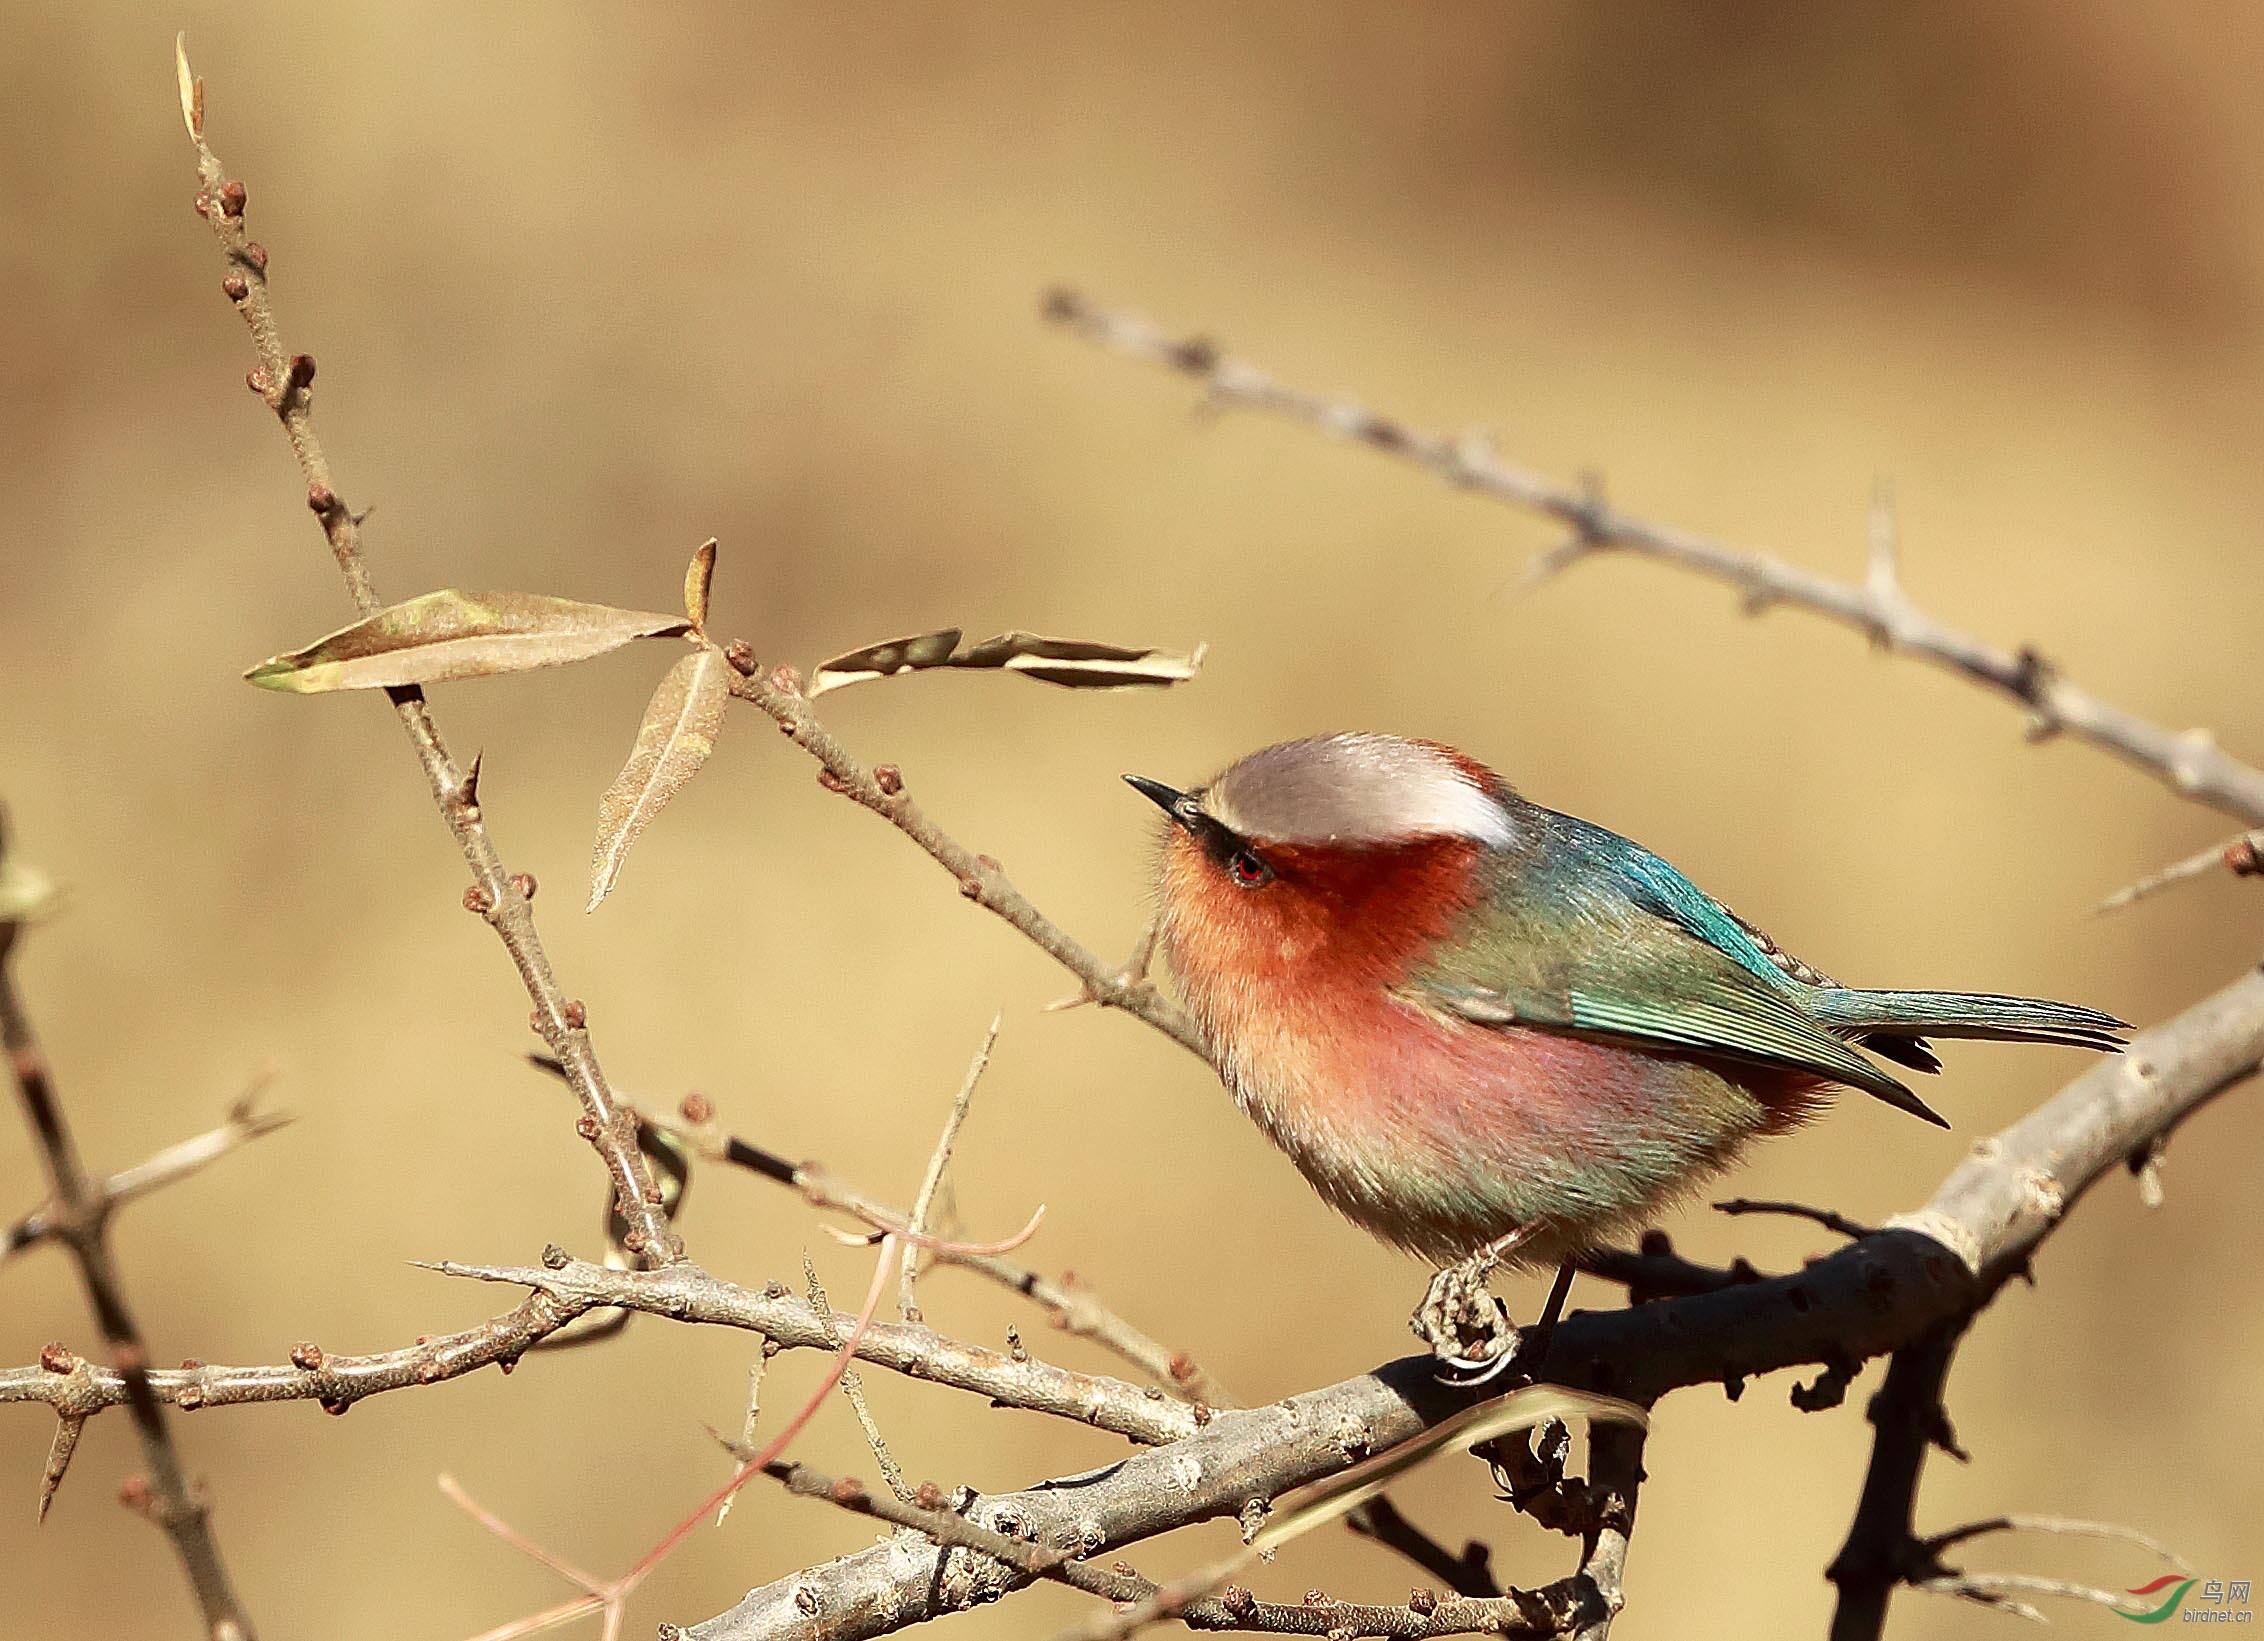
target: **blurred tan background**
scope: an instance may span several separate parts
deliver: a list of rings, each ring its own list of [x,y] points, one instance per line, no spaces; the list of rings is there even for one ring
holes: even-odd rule
[[[1494,761],[1533,795],[1639,836],[1817,963],[1864,982],[2024,989],[2157,1019],[2257,958],[2257,890],[2217,879],[2102,921],[2099,894],[2231,828],[2090,751],[2026,745],[2004,705],[1794,615],[1747,622],[1722,589],[1611,561],[1519,597],[1542,527],[1299,429],[1192,417],[1187,387],[1041,328],[1036,295],[1063,280],[1429,426],[1493,428],[1508,452],[1660,518],[1855,575],[1871,484],[1893,481],[1914,594],[1947,618],[2042,650],[2110,698],[2259,755],[2264,314],[2264,20],[2244,6],[1362,6],[321,7],[12,5],[0,27],[0,148],[8,180],[0,316],[0,784],[24,852],[72,887],[20,967],[87,1150],[111,1168],[208,1124],[264,1060],[299,1124],[123,1218],[121,1253],[160,1360],[278,1361],[298,1338],[361,1352],[474,1321],[508,1300],[404,1263],[595,1249],[600,1183],[556,1089],[518,1066],[526,1004],[490,934],[457,907],[463,874],[397,729],[374,701],[264,696],[237,674],[350,613],[272,421],[240,386],[250,355],[192,198],[168,55],[185,26],[294,346],[320,359],[319,416],[385,593],[507,585],[664,608],[698,539],[721,536],[717,628],[791,661],[944,623],[1213,648],[1188,689],[1084,698],[990,676],[907,679],[829,701],[826,718],[1091,944],[1117,954],[1139,927],[1150,820],[1117,773],[1193,778],[1269,739],[1346,726],[1436,735]],[[704,1089],[738,1130],[903,1197],[991,1011],[1006,1027],[955,1169],[965,1222],[991,1235],[1050,1205],[1036,1249],[1256,1399],[1317,1385],[1401,1352],[1422,1273],[1329,1217],[1190,1059],[1123,1018],[1042,1012],[1064,980],[887,829],[819,791],[809,762],[737,716],[711,769],[655,825],[597,918],[578,912],[594,814],[661,659],[638,651],[558,674],[435,692],[509,861],[540,876],[545,934],[617,1082],[660,1106]],[[195,1414],[179,1430],[263,1634],[463,1637],[567,1593],[441,1500],[439,1471],[575,1561],[616,1569],[723,1472],[701,1425],[737,1420],[748,1341],[641,1321],[620,1342],[323,1416],[308,1404]],[[2120,1519],[2172,1540],[2210,1577],[2264,1573],[2257,1097],[2208,1111],[2171,1151],[2161,1212],[2108,1183],[1972,1338],[1952,1387],[1972,1466],[1937,1465],[1920,1509],[1930,1527],[2008,1508]],[[1621,1636],[1818,1634],[1860,1472],[1873,1372],[1839,1412],[1794,1414],[1783,1376],[1664,1405]],[[0,1634],[191,1634],[191,1612],[163,1539],[112,1501],[139,1459],[122,1416],[98,1421],[45,1529],[30,1526],[47,1417],[0,1416]],[[1863,1101],[1757,1157],[1734,1187],[1887,1216],[2082,1064],[2072,1053],[1952,1048],[1940,1135]],[[996,1490],[1105,1460],[1110,1439],[874,1375],[871,1396],[911,1474]],[[761,1490],[647,1586],[631,1631],[712,1615],[749,1586],[871,1538],[857,1521]],[[696,1255],[734,1278],[795,1277],[806,1245],[843,1299],[870,1268],[764,1181],[703,1175],[684,1224]],[[95,1338],[63,1259],[46,1249],[0,1268],[0,1359]],[[1413,1488],[1409,1508],[1444,1533],[1486,1532],[1521,1581],[1570,1564],[1460,1464]],[[1402,1599],[1409,1569],[1338,1538],[1287,1555],[1268,1588]],[[925,1289],[940,1326],[1101,1361],[951,1272]],[[1988,1543],[1971,1560],[2124,1586],[2157,1569],[2113,1545]],[[1693,1211],[1672,1226],[1687,1248],[1789,1263],[1817,1237]],[[1039,1636],[1079,1610],[1053,1589],[952,1623],[968,1636]],[[1897,1635],[1992,1636],[2006,1620],[1905,1596]],[[0,1208],[30,1206],[41,1178],[14,1119],[0,1123]],[[806,1439],[810,1458],[871,1474],[845,1407]],[[791,1408],[820,1364],[786,1358],[765,1400]],[[1138,1556],[1159,1575],[1214,1548],[1200,1533]]]

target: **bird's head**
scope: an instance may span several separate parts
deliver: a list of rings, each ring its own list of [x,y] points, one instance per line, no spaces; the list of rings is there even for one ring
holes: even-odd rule
[[[1518,826],[1507,786],[1482,765],[1438,744],[1375,734],[1343,734],[1277,744],[1243,757],[1205,786],[1186,792],[1138,775],[1125,778],[1169,816],[1158,876],[1166,956],[1198,1007],[1223,983],[1279,980],[1298,986],[1352,978],[1387,983],[1440,937],[1480,891],[1482,857],[1515,844]]]

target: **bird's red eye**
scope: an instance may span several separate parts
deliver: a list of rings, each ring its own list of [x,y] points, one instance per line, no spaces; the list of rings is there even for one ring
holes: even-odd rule
[[[1244,888],[1256,888],[1267,882],[1272,876],[1271,870],[1263,860],[1249,849],[1235,851],[1228,861],[1228,868],[1236,883]]]

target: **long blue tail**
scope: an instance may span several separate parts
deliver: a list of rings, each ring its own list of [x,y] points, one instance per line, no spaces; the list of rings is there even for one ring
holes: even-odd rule
[[[1812,993],[1809,1002],[1814,1017],[1836,1030],[1855,1034],[1878,1033],[1893,1037],[1939,1037],[2051,1043],[2114,1053],[2125,1046],[2122,1036],[2129,1024],[2097,1010],[2046,1000],[2002,995],[1949,992],[1860,990],[1827,986]]]

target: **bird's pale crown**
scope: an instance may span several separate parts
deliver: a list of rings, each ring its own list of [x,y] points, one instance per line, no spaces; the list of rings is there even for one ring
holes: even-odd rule
[[[1513,839],[1510,813],[1470,767],[1437,745],[1378,734],[1350,733],[1283,743],[1251,754],[1222,773],[1201,795],[1203,811],[1232,831],[1255,840],[1294,844],[1389,845],[1440,835],[1504,847]]]

